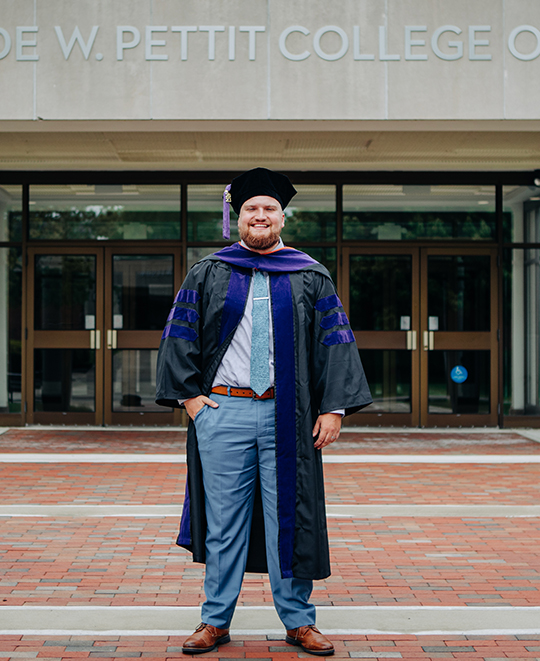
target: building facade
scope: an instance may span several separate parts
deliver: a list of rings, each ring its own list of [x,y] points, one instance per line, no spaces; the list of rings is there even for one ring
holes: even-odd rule
[[[180,425],[180,413],[154,406],[156,354],[172,299],[191,263],[221,246],[221,195],[226,184],[244,169],[261,166],[287,172],[299,192],[286,212],[285,243],[306,251],[330,268],[348,313],[374,397],[374,405],[350,419],[353,425],[540,427],[540,87],[540,6],[533,0],[338,0],[334,2],[267,0],[98,0],[74,3],[67,0],[0,0],[0,425],[47,424]]]

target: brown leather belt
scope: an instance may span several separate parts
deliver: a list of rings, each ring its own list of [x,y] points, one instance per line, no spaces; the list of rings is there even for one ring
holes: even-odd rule
[[[274,398],[274,388],[267,389],[262,395],[257,395],[251,388],[239,388],[224,386],[217,386],[212,388],[212,393],[236,397],[241,397],[265,400]]]

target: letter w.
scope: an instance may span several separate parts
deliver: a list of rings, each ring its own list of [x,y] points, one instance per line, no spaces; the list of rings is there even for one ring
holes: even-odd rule
[[[55,26],[55,31],[57,35],[59,43],[66,61],[68,59],[72,51],[76,41],[78,42],[86,60],[88,60],[91,51],[99,28],[99,26],[93,26],[89,39],[87,43],[83,40],[79,27],[76,26],[68,43],[67,44],[60,26]]]

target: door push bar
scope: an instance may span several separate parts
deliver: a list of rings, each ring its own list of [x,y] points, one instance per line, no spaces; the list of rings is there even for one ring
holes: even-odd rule
[[[90,349],[100,350],[101,346],[100,337],[100,330],[91,330],[90,333]]]
[[[406,335],[407,345],[407,350],[412,351],[416,351],[417,349],[417,332],[414,330],[409,330]]]
[[[430,351],[434,350],[434,331],[424,331],[423,334],[423,347],[424,351]]]
[[[108,329],[107,332],[107,349],[116,349],[117,347],[117,330],[112,329]]]

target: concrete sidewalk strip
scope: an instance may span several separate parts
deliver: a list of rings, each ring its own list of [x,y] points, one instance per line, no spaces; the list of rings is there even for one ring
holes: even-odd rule
[[[317,626],[326,633],[333,635],[399,634],[504,635],[540,635],[540,607],[393,607],[389,606],[369,607],[322,607],[317,608]],[[91,606],[3,606],[0,635],[90,635],[95,634],[128,635],[180,635],[191,633],[200,621],[200,607],[123,606],[113,607]],[[283,634],[283,628],[272,605],[257,607],[237,607],[231,627],[232,633],[238,635]]]
[[[329,464],[350,463],[368,464],[389,463],[420,464],[530,464],[540,464],[540,454],[535,455],[529,454],[517,455],[463,454],[429,455],[415,454],[395,454],[379,455],[375,454],[331,455],[323,455],[323,463]]]
[[[98,464],[159,463],[182,464],[186,463],[186,454],[138,454],[124,453],[120,454],[110,453],[89,453],[0,453],[0,463],[27,463],[46,464],[50,463],[59,464],[82,464],[87,463]]]
[[[438,434],[447,435],[451,434],[462,435],[473,434],[481,436],[491,435],[518,434],[535,433],[535,429],[487,427],[427,427],[423,428],[409,427],[400,427],[348,426],[342,426],[341,432],[391,434],[401,433],[420,434]],[[78,425],[33,425],[29,424],[24,427],[6,427],[0,428],[0,432],[13,430],[18,431],[22,430],[30,432],[43,431],[79,431],[110,432],[127,431],[144,432],[163,431],[168,432],[172,431],[177,432],[187,431],[187,427],[161,426],[127,426],[117,425],[113,426],[89,425],[82,427]]]
[[[336,504],[327,506],[327,516],[332,517],[377,518],[396,517],[464,518],[473,517],[503,518],[508,517],[540,517],[540,505],[484,505],[452,504],[420,505],[410,504],[404,505],[390,504],[374,505],[364,504],[358,505]]]
[[[375,518],[394,517],[436,517],[457,518],[480,517],[498,518],[513,517],[540,517],[540,505],[463,505],[457,504],[447,505],[443,504],[431,505],[408,505],[330,504],[327,508],[327,516],[333,517]],[[179,517],[182,511],[182,503],[170,505],[46,505],[24,504],[0,505],[0,517],[46,517],[55,518],[72,517],[77,518],[108,517],[136,517],[143,518],[166,517]]]
[[[323,455],[323,463],[329,464],[350,463],[368,464],[389,463],[423,464],[540,464],[540,454],[505,455],[487,454],[448,454],[444,455],[424,454],[359,454],[346,455],[330,454]],[[186,464],[186,454],[171,454],[89,453],[0,453],[0,463],[73,464],[89,463],[94,464],[160,463],[173,464]]]
[[[530,440],[540,443],[540,430],[538,429],[529,429],[527,430],[515,430],[518,434]]]

